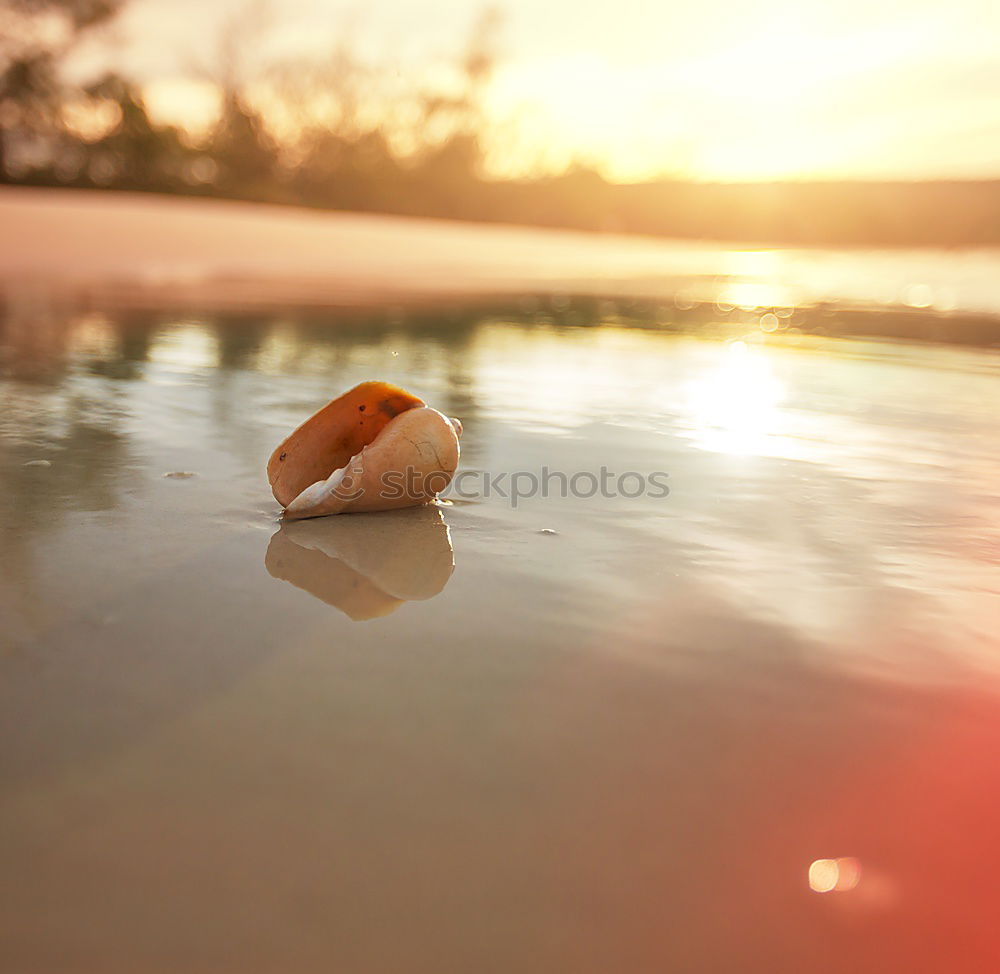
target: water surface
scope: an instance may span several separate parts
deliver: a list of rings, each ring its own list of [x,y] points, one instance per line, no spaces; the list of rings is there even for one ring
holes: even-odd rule
[[[542,971],[546,972],[990,970],[1000,958],[995,934],[1000,668],[1000,502],[997,497],[1000,359],[989,351],[749,336],[724,342],[590,318],[571,328],[538,316],[445,315],[379,327],[323,318],[67,313],[38,328],[0,324],[6,376],[0,382],[0,570],[2,738],[0,944],[12,971]],[[463,422],[463,493],[432,509],[283,525],[264,478],[265,457],[286,432],[334,394],[372,376],[398,382]],[[630,497],[560,493],[511,499],[505,475],[540,476],[631,473],[627,494],[658,473],[670,488]]]

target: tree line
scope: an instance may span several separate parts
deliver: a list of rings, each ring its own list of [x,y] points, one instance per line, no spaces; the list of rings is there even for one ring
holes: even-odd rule
[[[66,80],[66,61],[85,39],[113,21],[127,0],[7,0],[0,10],[0,183],[185,194],[349,210],[710,239],[799,244],[958,245],[1000,242],[1000,181],[717,184],[668,179],[628,185],[608,182],[596,169],[577,163],[552,176],[500,179],[486,173],[487,142],[497,137],[482,105],[496,62],[497,13],[486,10],[450,66],[452,83],[443,89],[360,62],[345,42],[321,60],[270,65],[266,72],[249,71],[240,45],[252,23],[234,24],[208,73],[220,95],[219,112],[207,131],[195,133],[153,119],[138,81],[111,71],[83,83]]]

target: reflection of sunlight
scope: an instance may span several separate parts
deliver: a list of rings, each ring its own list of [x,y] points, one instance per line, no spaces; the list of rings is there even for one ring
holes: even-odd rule
[[[256,364],[256,370],[264,372],[279,373],[291,370],[302,371],[301,360],[305,354],[302,340],[287,323],[281,322],[269,333],[261,345]]]
[[[156,337],[152,344],[148,356],[149,361],[178,368],[184,371],[218,367],[218,351],[216,339],[202,327],[190,325],[169,330]]]
[[[778,433],[780,407],[785,395],[784,386],[773,373],[770,363],[759,350],[752,349],[742,342],[734,342],[725,347],[723,361],[717,367],[691,383],[688,388],[688,405],[696,439],[700,445],[715,451],[744,455],[766,453],[769,439]]]
[[[77,321],[68,339],[68,351],[71,356],[85,356],[99,358],[108,357],[112,352],[116,343],[116,335],[108,318],[101,314],[93,313],[85,316]]]
[[[744,309],[753,309],[765,307],[784,307],[794,303],[786,290],[771,283],[754,282],[727,283],[720,287],[717,298],[717,302]]]
[[[713,299],[718,303],[748,310],[766,307],[791,307],[797,303],[795,297],[787,286],[780,281],[783,263],[778,252],[771,250],[748,250],[744,251],[732,251],[724,255],[724,272],[717,280],[717,290]]]

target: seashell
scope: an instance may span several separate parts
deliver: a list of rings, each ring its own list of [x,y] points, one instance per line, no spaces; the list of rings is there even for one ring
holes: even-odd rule
[[[270,540],[264,566],[272,577],[286,581],[345,613],[356,622],[388,615],[408,601],[431,599],[442,591],[454,571],[454,558],[448,527],[440,509],[426,506],[403,511],[389,520],[373,514],[324,520],[283,522]]]
[[[268,463],[268,476],[274,496],[285,509],[286,519],[308,518],[341,513],[381,511],[416,506],[431,501],[449,485],[459,462],[461,423],[443,415],[403,389],[384,382],[364,382],[333,400],[295,429],[274,451]]]

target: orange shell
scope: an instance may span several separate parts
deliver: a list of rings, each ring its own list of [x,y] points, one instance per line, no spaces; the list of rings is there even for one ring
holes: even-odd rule
[[[391,419],[410,408],[424,405],[423,400],[394,385],[377,380],[360,384],[329,403],[302,423],[275,449],[268,462],[267,473],[274,497],[283,507],[287,507],[304,489],[319,481],[325,480],[333,471],[343,467],[366,446],[372,442]]]
[[[275,449],[268,464],[268,474],[274,496],[284,508],[287,519],[320,517],[333,514],[388,510],[417,506],[433,500],[450,482],[459,464],[461,423],[445,416],[406,391],[384,382],[366,382],[336,398],[304,422]]]

